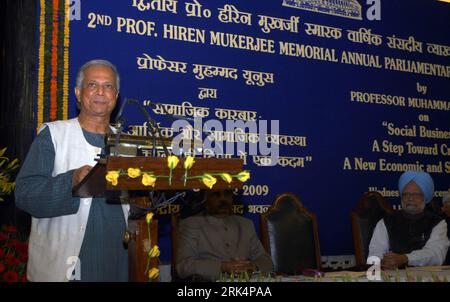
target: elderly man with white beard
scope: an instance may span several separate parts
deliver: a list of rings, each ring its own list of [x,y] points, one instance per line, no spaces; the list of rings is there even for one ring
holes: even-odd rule
[[[377,223],[369,247],[369,257],[376,256],[381,259],[381,267],[384,269],[396,269],[408,266],[418,266],[443,265],[450,242],[447,237],[447,225],[445,220],[432,212],[424,211],[425,205],[432,200],[434,191],[434,184],[430,175],[424,172],[410,171],[406,171],[401,176],[399,180],[399,190],[401,198],[402,210],[387,215]]]

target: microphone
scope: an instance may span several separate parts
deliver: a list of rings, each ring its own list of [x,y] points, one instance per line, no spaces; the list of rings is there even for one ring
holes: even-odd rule
[[[125,107],[128,103],[128,98],[125,98],[117,114],[115,119],[115,123],[121,125],[124,123],[123,115],[123,111]]]
[[[186,117],[177,115],[169,115],[169,117],[170,117],[174,120],[175,120],[179,119],[188,121],[193,122],[197,121],[195,119],[195,118]]]
[[[144,107],[138,100],[129,98],[131,99],[126,99],[122,107],[126,106],[124,105],[127,103],[132,103],[136,105],[144,117],[147,121],[150,127],[150,131],[152,132],[153,152],[153,157],[156,157],[156,136],[158,131],[159,137],[163,138],[162,137],[161,132],[159,127],[155,120],[152,119],[150,115]],[[164,142],[164,140],[162,140],[162,145],[166,156],[169,156],[169,153],[167,147]],[[118,116],[120,119],[122,108],[119,111]],[[152,106],[151,102],[146,103],[150,106]]]
[[[123,125],[125,121],[124,122],[123,115],[123,111],[125,107],[128,103],[128,98],[125,98],[121,106],[117,115],[116,114],[115,123],[116,131],[114,147],[115,147],[113,156],[118,156],[118,148],[120,140],[122,129],[123,131]]]

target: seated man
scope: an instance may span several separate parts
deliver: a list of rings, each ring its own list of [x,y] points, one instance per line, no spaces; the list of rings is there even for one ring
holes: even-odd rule
[[[450,192],[446,192],[448,193],[444,194],[443,199],[442,198],[443,204],[442,211],[444,214],[447,225],[447,236],[450,240]],[[450,265],[450,248],[447,253],[447,254],[445,262],[446,265]]]
[[[192,216],[180,221],[178,228],[178,238],[176,266],[179,277],[184,278],[192,277],[210,281],[217,280],[222,272],[231,273],[251,272],[258,271],[265,273],[271,272],[273,268],[272,260],[259,241],[252,221],[232,213],[233,191],[206,191],[206,208],[203,214]]]
[[[374,231],[369,247],[369,257],[376,256],[381,259],[381,267],[384,269],[396,269],[407,265],[414,266],[442,265],[444,261],[450,243],[447,237],[447,225],[444,219],[430,212],[424,210],[425,204],[431,201],[434,191],[434,184],[430,175],[424,172],[406,171],[401,176],[399,180],[399,190],[401,197],[402,210],[386,216],[378,222]]]

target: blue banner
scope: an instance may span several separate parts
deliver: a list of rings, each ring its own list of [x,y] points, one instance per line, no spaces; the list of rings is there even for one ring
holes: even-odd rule
[[[187,118],[202,117],[203,121],[218,120],[224,127],[213,131],[216,142],[242,142],[246,147],[245,152],[228,152],[226,143],[222,146],[224,153],[230,156],[243,158],[252,176],[242,189],[244,206],[236,210],[253,219],[259,232],[259,215],[266,210],[278,193],[294,192],[309,210],[317,214],[322,256],[353,254],[350,213],[364,192],[378,190],[394,205],[400,205],[397,182],[403,170],[418,169],[430,172],[435,182],[437,197],[449,189],[450,157],[450,28],[449,24],[450,4],[436,1],[416,0],[405,1],[305,0],[244,1],[226,0],[209,1],[199,0],[130,0],[126,1],[80,0],[70,3],[69,87],[72,92],[77,70],[86,61],[98,58],[106,59],[116,64],[121,76],[119,107],[125,98],[134,98],[143,104],[154,119],[159,122],[164,136],[175,137],[167,112]],[[125,108],[126,131],[131,134],[148,135],[149,128],[137,108],[129,106]],[[163,219],[160,224],[160,242],[163,261],[170,258],[169,223]],[[226,120],[254,122],[258,129],[244,133],[226,128]],[[70,92],[68,103],[68,118],[77,116],[75,96]],[[276,159],[261,152],[262,142],[280,151]],[[178,207],[162,210],[167,214],[178,212]],[[252,143],[259,145],[256,153],[249,149]],[[211,133],[203,129],[201,139]],[[263,125],[261,121],[267,121],[267,136]]]

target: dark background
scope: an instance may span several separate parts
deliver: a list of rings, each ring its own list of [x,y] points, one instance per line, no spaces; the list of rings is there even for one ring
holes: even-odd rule
[[[1,38],[0,42],[1,52],[0,73],[1,77],[0,104],[0,148],[8,147],[6,155],[10,158],[18,158],[21,164],[24,160],[34,135],[35,127],[34,101],[35,97],[36,52],[36,26],[37,0],[1,0],[0,7]],[[14,224],[24,233],[29,232],[30,220],[28,215],[14,207],[14,196],[8,196],[4,202],[0,202],[0,224]]]

